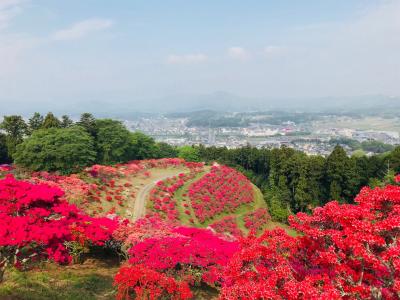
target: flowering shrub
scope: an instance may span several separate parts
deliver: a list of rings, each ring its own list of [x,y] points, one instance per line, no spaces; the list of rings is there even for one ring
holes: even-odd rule
[[[247,213],[244,217],[244,224],[246,228],[255,233],[259,232],[267,222],[271,220],[271,218],[266,208],[258,208],[257,210]]]
[[[6,164],[2,164],[1,166],[0,164],[0,172],[9,172],[13,169],[11,165]]]
[[[223,275],[224,281],[220,296],[220,299],[234,300],[243,299],[340,299],[338,291],[333,288],[327,275],[321,274],[315,270],[310,270],[305,277],[296,275],[301,263],[293,258],[298,250],[297,245],[298,242],[296,238],[290,238],[282,229],[277,229],[273,231],[266,231],[262,236],[258,237],[251,235],[246,239],[242,241],[241,248],[232,258],[226,267]]]
[[[65,196],[68,200],[70,202],[76,203],[86,198],[90,197],[92,192],[97,189],[97,184],[89,184],[82,180],[75,174],[68,176],[63,176],[52,173],[44,172],[34,172],[29,179],[30,182],[37,184],[46,184],[50,186],[57,187],[61,189],[65,192]]]
[[[220,276],[222,268],[226,265],[230,258],[238,249],[238,242],[233,240],[229,240],[206,229],[199,229],[187,227],[177,227],[169,223],[166,223],[156,216],[152,216],[140,220],[133,224],[126,221],[114,234],[114,237],[119,240],[123,240],[131,246],[128,252],[130,257],[128,262],[133,266],[140,266],[177,278],[183,279],[190,284],[195,284],[202,281],[207,283],[213,285],[221,280]],[[142,268],[140,272],[145,272]]]
[[[316,208],[311,215],[300,213],[290,218],[290,225],[300,232],[301,236],[294,238],[288,236],[282,231],[265,232],[259,239],[252,236],[242,242],[241,250],[233,256],[224,273],[224,283],[221,295],[221,299],[353,299],[400,299],[400,249],[398,242],[400,231],[400,187],[390,185],[383,188],[363,188],[355,200],[358,205],[342,204],[331,202],[320,208]]]
[[[213,166],[210,172],[205,175],[199,180],[193,183],[189,188],[189,196],[196,216],[201,224],[208,220],[223,212],[232,213],[241,205],[253,202],[254,198],[252,185],[244,175],[234,169],[224,166]]]
[[[133,299],[168,299],[177,300],[181,299],[183,300],[192,298],[192,294],[186,282],[177,281],[173,278],[148,268],[142,265],[138,265],[134,266],[123,266],[115,277],[114,284],[117,288],[116,300]]]
[[[113,178],[115,178],[122,175],[122,173],[116,167],[100,165],[94,165],[90,167],[85,169],[85,171],[93,177],[98,178],[105,182]]]
[[[223,234],[229,234],[235,237],[239,237],[243,235],[242,231],[238,228],[235,216],[226,216],[219,220],[214,222],[215,223],[210,224],[210,226],[215,232]]]
[[[104,218],[92,218],[86,215],[75,206],[67,203],[63,198],[64,194],[61,189],[44,184],[34,184],[24,181],[19,181],[8,175],[6,179],[0,180],[0,264],[3,272],[9,263],[20,267],[28,262],[46,258],[62,264],[71,262],[71,257],[64,242],[74,242],[84,245],[101,245],[110,238],[117,225],[116,221]]]
[[[162,217],[166,218],[170,221],[179,220],[179,213],[176,206],[177,202],[174,196],[175,192],[180,188],[187,182],[192,179],[197,175],[197,171],[192,171],[188,173],[181,173],[177,176],[174,176],[161,181],[157,182],[156,186],[151,190],[149,199],[153,204],[153,210],[157,213],[159,213]],[[187,209],[186,214],[191,214]]]

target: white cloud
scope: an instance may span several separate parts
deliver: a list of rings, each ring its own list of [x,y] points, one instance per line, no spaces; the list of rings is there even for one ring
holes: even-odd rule
[[[286,47],[278,46],[266,46],[264,49],[264,51],[265,55],[270,56],[284,53],[287,49]]]
[[[248,52],[243,48],[242,47],[234,46],[235,47],[230,47],[228,50],[228,56],[233,59],[244,60],[248,59],[250,56]]]
[[[20,0],[0,0],[0,30],[6,28],[9,24],[12,19],[21,12],[21,4],[26,1]]]
[[[196,54],[176,55],[169,55],[167,59],[167,63],[170,64],[193,64],[200,63],[204,62],[208,60],[208,56],[204,54],[200,53],[198,53]]]
[[[103,19],[93,18],[94,19],[83,20],[85,21],[78,22],[67,28],[57,31],[52,35],[52,39],[61,41],[68,40],[73,40],[83,38],[88,35],[97,31],[100,31],[109,28],[113,25],[112,21],[107,19]]]

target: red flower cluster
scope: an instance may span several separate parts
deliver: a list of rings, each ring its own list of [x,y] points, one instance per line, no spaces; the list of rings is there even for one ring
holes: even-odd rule
[[[130,256],[129,263],[133,266],[139,266],[146,269],[135,270],[142,272],[137,275],[145,274],[149,269],[176,277],[184,278],[186,282],[193,284],[200,281],[213,285],[221,280],[220,276],[223,266],[225,266],[234,253],[238,250],[239,245],[237,241],[227,239],[214,233],[210,230],[185,227],[176,227],[171,224],[166,223],[157,217],[153,216],[142,219],[133,224],[129,223],[125,223],[116,231],[115,236],[126,241],[133,246],[128,251]],[[146,287],[144,283],[135,283],[130,285],[132,288],[138,284],[142,287]],[[120,284],[116,278],[116,285]]]
[[[199,180],[193,183],[189,188],[189,196],[196,216],[201,223],[204,223],[206,220],[211,219],[217,215],[225,212],[230,213],[234,212],[241,205],[253,202],[254,198],[254,193],[253,188],[249,180],[241,173],[231,168],[224,166],[213,166],[210,172],[205,175]]]
[[[263,225],[264,226],[271,220],[271,216],[269,214],[267,209],[265,208],[258,208],[257,210],[247,213],[244,217],[244,226],[252,232],[256,233],[263,229]]]
[[[44,184],[33,184],[29,182],[19,181],[8,175],[6,179],[0,180],[0,232],[1,266],[11,263],[18,265],[30,260],[37,260],[43,258],[47,258],[60,263],[69,263],[71,258],[65,246],[65,242],[74,241],[100,245],[111,238],[112,233],[118,225],[116,221],[104,218],[92,218],[86,215],[75,206],[67,203],[63,198],[64,193],[61,189]]]
[[[10,165],[6,164],[2,164],[1,166],[0,164],[0,173],[6,173],[12,171],[13,167]]]
[[[238,228],[235,216],[227,216],[211,224],[210,226],[215,232],[223,234],[227,234],[231,235],[235,237],[240,237],[243,235],[242,231]]]
[[[176,199],[174,199],[174,193],[180,188],[188,181],[194,178],[198,171],[193,170],[189,173],[182,173],[176,176],[157,182],[156,186],[151,190],[149,200],[153,203],[153,207],[154,211],[170,221],[179,220],[179,213],[176,206]]]
[[[44,172],[33,172],[29,181],[36,184],[46,184],[53,187],[57,187],[61,189],[65,192],[65,196],[69,202],[77,203],[91,196],[92,191],[97,189],[97,184],[89,184],[81,179],[75,174],[68,176],[63,176],[52,173]]]
[[[116,300],[135,299],[166,299],[179,300],[190,299],[192,298],[192,294],[187,283],[175,280],[174,278],[158,272],[141,265],[137,265],[133,266],[123,266],[115,277],[114,285],[117,286]]]
[[[400,184],[400,174],[398,175],[396,175],[394,179],[395,183]]]
[[[222,299],[257,299],[261,298],[284,299],[400,299],[400,248],[398,241],[400,234],[400,187],[390,185],[383,188],[363,188],[355,200],[358,205],[342,204],[331,202],[323,207],[315,209],[312,215],[300,213],[290,218],[290,224],[302,234],[296,238],[291,238],[282,231],[267,232],[259,238],[251,237],[244,241],[241,249],[226,267],[224,275],[224,285],[222,291]]]

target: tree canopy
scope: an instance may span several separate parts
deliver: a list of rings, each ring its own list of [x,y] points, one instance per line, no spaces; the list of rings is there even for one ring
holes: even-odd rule
[[[96,128],[97,134],[96,138],[97,158],[97,162],[103,164],[109,164],[125,162],[130,159],[130,154],[132,147],[131,134],[121,122],[115,120],[107,119],[98,119],[96,122]]]
[[[15,163],[35,171],[43,170],[46,171],[59,171],[62,173],[71,173],[91,164],[95,162],[96,155],[93,138],[81,127],[76,126],[68,128],[54,128],[37,130],[21,144],[17,148],[15,155]]]
[[[200,161],[200,158],[199,151],[197,148],[190,146],[183,146],[179,148],[178,156],[181,158],[185,159],[187,161],[196,162]]]

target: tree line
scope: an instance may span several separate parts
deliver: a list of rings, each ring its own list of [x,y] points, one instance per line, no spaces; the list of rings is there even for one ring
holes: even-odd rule
[[[73,122],[69,116],[64,115],[60,119],[50,112],[45,117],[39,113],[35,113],[27,122],[19,115],[5,116],[0,126],[0,164],[14,162],[20,166],[36,171],[57,171],[64,174],[75,172],[95,163],[102,164],[111,164],[122,163],[132,160],[137,160],[151,158],[175,157],[179,155],[178,149],[165,143],[157,143],[151,137],[139,132],[130,132],[120,121],[109,119],[96,119],[91,113],[83,113],[78,122]]]
[[[367,185],[374,186],[380,185],[385,180],[400,172],[400,146],[389,153],[371,156],[349,156],[341,146],[337,145],[329,156],[310,156],[302,152],[286,147],[278,149],[259,149],[249,146],[236,149],[228,149],[224,147],[208,147],[200,146],[194,148],[200,160],[211,162],[215,161],[238,168],[251,179],[257,186],[261,188],[268,204],[271,215],[277,220],[286,221],[289,214],[309,211],[314,207],[323,205],[332,199],[344,203],[351,203],[362,187]]]

